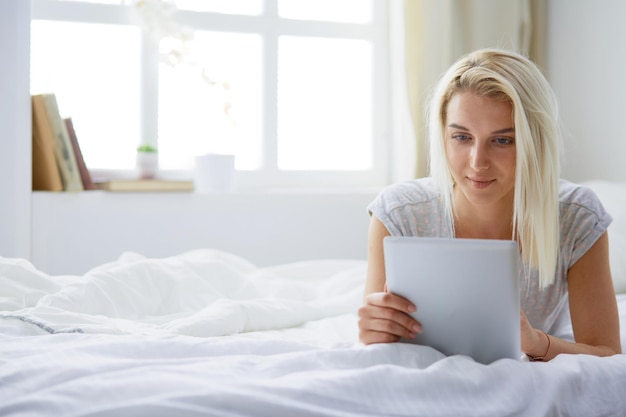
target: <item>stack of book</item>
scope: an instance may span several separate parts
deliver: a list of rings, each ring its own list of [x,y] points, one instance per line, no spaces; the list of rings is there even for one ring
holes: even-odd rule
[[[53,93],[32,95],[32,189],[36,191],[78,191],[96,189],[83,158],[71,118],[62,118],[57,103],[56,97]]]

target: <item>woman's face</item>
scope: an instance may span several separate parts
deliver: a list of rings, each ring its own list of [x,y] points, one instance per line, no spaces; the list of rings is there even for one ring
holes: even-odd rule
[[[493,206],[510,207],[513,201],[515,178],[516,154],[514,122],[511,104],[503,101],[476,95],[472,93],[459,93],[454,95],[448,103],[445,145],[448,161],[455,183],[455,200],[463,199],[477,206],[491,205]]]

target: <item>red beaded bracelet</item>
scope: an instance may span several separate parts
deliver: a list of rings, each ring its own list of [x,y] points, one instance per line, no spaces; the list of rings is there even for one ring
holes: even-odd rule
[[[551,344],[551,340],[548,334],[544,331],[541,332],[547,337],[548,343],[546,351],[543,356],[536,356],[526,355],[529,357],[530,361],[544,361],[548,354]]]

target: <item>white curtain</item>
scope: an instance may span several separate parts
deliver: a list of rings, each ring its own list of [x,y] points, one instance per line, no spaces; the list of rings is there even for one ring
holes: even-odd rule
[[[531,44],[535,43],[531,30],[531,2],[542,0],[391,0],[390,12],[393,104],[392,102],[393,145],[392,178],[394,182],[428,175],[427,150],[425,142],[426,125],[425,114],[428,96],[442,73],[462,55],[473,50],[486,47],[498,47],[516,50],[529,55]]]

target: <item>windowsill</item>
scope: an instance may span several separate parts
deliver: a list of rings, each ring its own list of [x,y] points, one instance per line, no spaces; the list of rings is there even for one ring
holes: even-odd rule
[[[241,194],[310,194],[367,193],[378,192],[386,185],[385,178],[374,170],[370,171],[299,171],[259,170],[253,171],[237,170],[234,175],[234,193]],[[103,182],[109,180],[133,180],[139,178],[136,170],[92,170],[92,177],[95,182]],[[158,172],[157,179],[168,180],[180,180],[189,181],[194,179],[192,170],[171,170],[163,169]]]
[[[88,190],[76,192],[54,191],[32,191],[33,194],[40,195],[59,195],[77,197],[91,195],[162,195],[195,196],[199,197],[208,196],[235,196],[258,195],[364,195],[375,195],[381,191],[382,187],[280,187],[260,187],[258,188],[247,188],[237,189],[227,192],[222,192],[200,193],[192,191],[118,191],[96,190]]]
[[[202,193],[191,191],[111,191],[99,189],[95,190],[87,190],[75,192],[57,191],[31,191],[35,194],[64,194],[68,195],[87,194],[168,194],[187,195],[191,194],[200,196],[205,195],[280,195],[284,194],[291,195],[313,195],[328,194],[332,195],[341,194],[376,194],[380,192],[384,186],[282,186],[274,186],[260,187],[235,187],[232,191]],[[158,179],[177,180],[190,180],[187,178],[163,177]],[[129,177],[123,179],[137,179]]]

